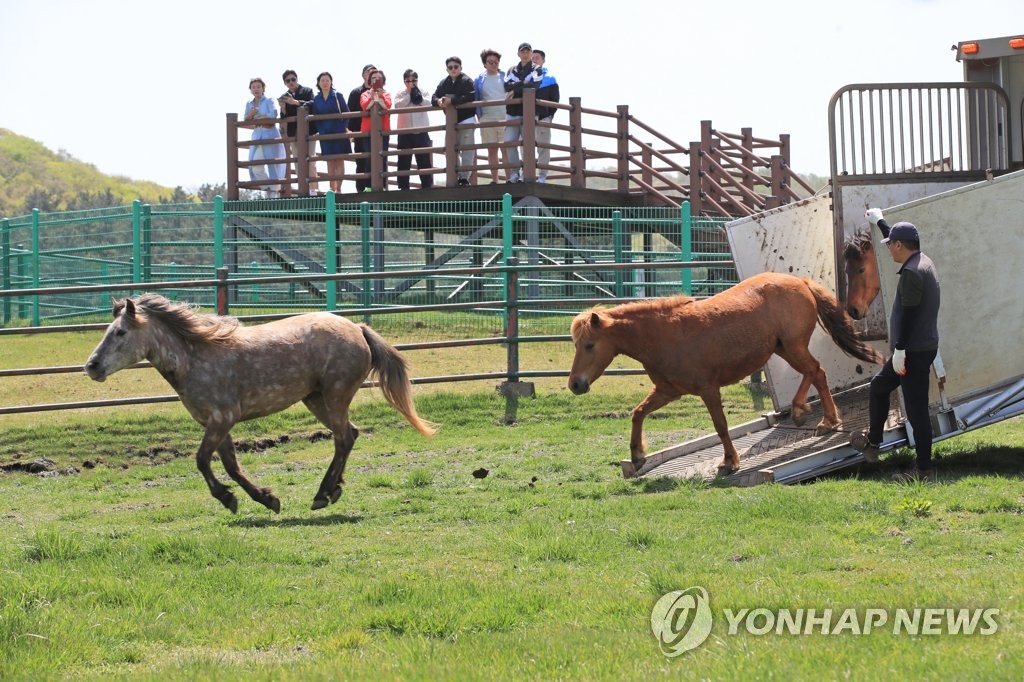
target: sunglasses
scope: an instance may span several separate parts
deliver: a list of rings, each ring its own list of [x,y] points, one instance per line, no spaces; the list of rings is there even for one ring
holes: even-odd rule
[[[457,70],[461,68],[461,66],[457,64],[451,64],[447,66],[448,71],[449,70]]]
[[[289,77],[285,79],[285,81],[286,83],[297,82],[297,78],[293,77]]]
[[[408,79],[404,81],[406,82],[404,83],[414,83],[418,82],[418,79]]]

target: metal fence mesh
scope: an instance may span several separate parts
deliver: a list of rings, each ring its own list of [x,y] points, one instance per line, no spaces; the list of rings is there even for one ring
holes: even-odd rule
[[[291,199],[133,206],[89,211],[31,215],[3,221],[3,290],[90,285],[136,284],[131,290],[3,296],[3,326],[30,326],[106,320],[112,299],[149,289],[148,284],[215,278],[219,267],[228,270],[228,281],[244,277],[298,275],[297,281],[244,283],[228,287],[231,313],[244,317],[316,310],[438,305],[447,303],[480,304],[472,310],[417,315],[418,324],[438,325],[452,334],[491,334],[501,323],[505,293],[504,274],[487,274],[487,267],[504,265],[511,256],[522,266],[574,265],[573,272],[522,272],[517,295],[525,304],[521,322],[541,333],[548,326],[564,333],[564,315],[580,311],[574,300],[637,298],[685,293],[707,297],[737,282],[732,266],[650,269],[647,264],[730,260],[723,220],[695,218],[671,208],[548,207],[530,196],[513,205],[498,201],[364,203],[333,205],[321,197]],[[206,308],[215,306],[215,288],[165,287],[159,291],[171,299],[188,300]],[[335,273],[360,276],[331,282],[300,277]],[[635,263],[637,267],[609,272],[592,268],[607,263]],[[451,268],[482,268],[478,273],[450,273]],[[429,270],[429,274],[402,274],[409,270]]]

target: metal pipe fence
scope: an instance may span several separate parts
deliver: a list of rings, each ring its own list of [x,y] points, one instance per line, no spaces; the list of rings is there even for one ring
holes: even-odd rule
[[[400,351],[412,351],[503,344],[506,348],[506,366],[504,371],[412,378],[414,384],[499,380],[513,385],[530,378],[568,376],[568,370],[520,368],[519,344],[565,342],[568,316],[576,314],[581,308],[598,303],[621,303],[633,297],[559,298],[538,299],[519,296],[531,286],[520,279],[528,273],[535,277],[572,272],[576,265],[521,265],[511,256],[508,263],[482,267],[462,267],[449,269],[450,276],[471,277],[486,274],[501,277],[503,295],[493,300],[425,305],[352,307],[335,309],[336,314],[372,319],[376,315],[421,315],[429,311],[449,314],[501,316],[503,322],[500,334],[488,337],[449,339],[427,342],[395,344]],[[239,286],[292,283],[307,279],[319,284],[368,280],[385,274],[377,272],[305,275],[295,274],[228,278],[227,268],[220,268],[217,278],[179,281],[148,282],[147,291],[187,291],[206,294],[205,298],[221,304],[213,312],[230,314],[228,290]],[[86,401],[0,406],[0,415],[166,402],[178,400],[173,394]],[[129,293],[138,287],[133,283],[28,288],[20,290],[0,290],[4,302],[15,296],[32,298],[97,293]],[[643,263],[605,263],[592,266],[596,272],[612,274],[642,267],[647,270],[680,272],[698,267],[731,267],[732,260],[702,261],[681,261]],[[50,325],[38,327],[12,327],[0,329],[0,335],[102,330],[107,323],[86,323],[75,325]],[[0,379],[81,372],[81,366],[64,366],[0,369]],[[521,321],[529,317],[554,319],[563,333],[524,333],[544,330],[545,325]],[[406,277],[426,277],[431,269],[394,270],[388,275]],[[284,317],[291,313],[239,316],[241,320],[257,322]],[[613,369],[607,375],[641,374],[643,370]],[[140,363],[128,369],[150,368],[149,363]]]

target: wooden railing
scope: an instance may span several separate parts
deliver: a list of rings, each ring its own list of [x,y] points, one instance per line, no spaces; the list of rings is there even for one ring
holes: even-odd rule
[[[629,113],[628,105],[619,105],[614,112],[583,107],[579,97],[569,98],[568,104],[537,100],[534,90],[524,90],[523,104],[521,162],[514,167],[503,163],[498,166],[506,179],[517,170],[526,182],[534,182],[543,171],[547,181],[582,189],[596,189],[626,194],[641,193],[651,205],[679,206],[690,200],[692,215],[747,216],[814,194],[812,189],[790,169],[790,136],[782,134],[778,140],[755,138],[748,127],[737,135],[716,131],[709,121],[701,121],[701,139],[683,146]],[[297,125],[294,139],[251,141],[241,139],[240,130],[254,127],[233,113],[227,114],[227,198],[238,199],[240,190],[270,186],[291,187],[300,195],[308,194],[307,164],[295,160],[325,161],[325,157],[314,153],[317,140],[370,138],[370,151],[336,156],[346,162],[369,159],[369,172],[332,175],[320,171],[318,181],[324,184],[332,179],[350,183],[348,191],[355,191],[354,181],[361,180],[374,191],[397,188],[397,177],[408,176],[412,187],[418,187],[418,175],[433,174],[436,185],[456,186],[459,172],[490,176],[483,144],[474,144],[475,162],[468,168],[459,167],[458,131],[467,127],[479,129],[504,123],[458,123],[456,109],[445,109],[445,124],[395,130],[385,135],[381,110],[312,117],[302,108],[296,117],[281,119],[281,128],[292,121]],[[277,161],[288,165],[291,176],[278,182],[242,180],[239,173],[268,161],[239,160],[253,146],[294,142],[297,152]],[[309,134],[310,122],[370,116],[370,131],[327,135]],[[399,133],[430,133],[436,145],[428,148],[397,150],[394,137]],[[429,170],[397,171],[398,156],[431,153],[436,166]],[[551,122],[535,120],[537,105],[559,110]],[[432,106],[419,106],[389,111],[392,115],[437,110]],[[550,149],[550,161],[541,168],[536,160],[539,148]],[[537,131],[543,127],[551,129],[551,143],[538,142]],[[506,100],[468,103],[461,108],[509,104]]]

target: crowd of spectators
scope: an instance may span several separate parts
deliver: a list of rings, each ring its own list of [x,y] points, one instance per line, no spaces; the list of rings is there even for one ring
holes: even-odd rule
[[[259,77],[251,79],[249,86],[252,99],[246,102],[244,120],[253,126],[252,140],[265,143],[249,147],[249,161],[267,161],[249,166],[251,181],[268,183],[262,186],[268,198],[292,194],[292,185],[280,182],[291,177],[293,164],[285,164],[284,141],[289,145],[291,159],[297,158],[295,118],[301,108],[316,116],[361,111],[368,115],[343,119],[316,119],[309,122],[309,133],[318,135],[321,157],[326,163],[331,189],[340,193],[344,171],[344,155],[354,152],[365,155],[355,160],[355,174],[369,175],[370,138],[366,135],[354,136],[354,146],[345,133],[369,132],[374,108],[379,109],[384,133],[391,132],[391,113],[396,114],[398,189],[410,189],[410,174],[414,158],[421,188],[433,187],[432,155],[427,150],[433,145],[428,132],[422,130],[430,125],[427,111],[401,111],[430,104],[443,110],[455,108],[458,122],[480,125],[458,127],[459,166],[456,175],[458,187],[477,183],[475,130],[478,126],[486,153],[491,185],[500,181],[499,148],[502,154],[508,182],[522,182],[520,146],[522,141],[523,89],[534,88],[538,100],[560,102],[559,84],[546,65],[546,53],[525,42],[517,48],[518,63],[507,71],[500,68],[501,53],[487,47],[479,54],[484,69],[475,79],[464,73],[461,57],[451,56],[445,60],[447,74],[429,96],[420,89],[417,71],[408,68],[403,74],[403,85],[394,97],[387,91],[385,73],[370,63],[362,68],[362,82],[344,98],[334,87],[332,74],[325,71],[317,76],[316,91],[299,83],[296,71],[288,69],[281,76],[287,90],[275,100],[265,95],[266,83]],[[551,124],[556,108],[537,106],[536,115],[537,169],[537,182],[545,183],[550,157]],[[319,174],[312,160],[307,168],[311,194],[318,192]],[[356,191],[370,191],[370,181],[364,177],[356,180]],[[506,105],[464,106],[473,102],[489,102],[507,100]],[[390,137],[385,133],[385,149]]]

